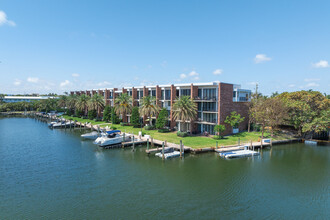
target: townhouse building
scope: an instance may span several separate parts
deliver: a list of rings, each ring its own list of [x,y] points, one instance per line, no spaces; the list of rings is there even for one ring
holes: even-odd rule
[[[214,135],[214,126],[218,124],[224,124],[226,127],[225,135],[232,133],[232,128],[224,122],[226,118],[233,110],[245,117],[244,122],[240,124],[240,130],[246,130],[248,121],[248,103],[251,99],[251,91],[246,89],[241,89],[240,85],[218,82],[210,82],[208,83],[174,84],[168,85],[143,86],[116,88],[109,88],[93,90],[79,91],[71,91],[71,94],[79,95],[84,94],[91,96],[97,93],[102,96],[103,96],[107,105],[114,106],[115,98],[122,93],[126,93],[132,97],[132,102],[133,106],[139,106],[144,96],[151,96],[155,97],[157,101],[157,105],[162,108],[166,108],[169,116],[168,121],[168,127],[180,129],[180,126],[185,126],[186,130],[191,131],[196,134],[206,132]],[[174,120],[172,107],[175,102],[176,98],[182,96],[189,96],[193,99],[197,106],[196,119],[184,124],[179,121]],[[122,117],[123,122],[130,122],[130,115],[128,114]],[[152,118],[156,121],[156,116]],[[144,123],[146,123],[146,118],[144,118]]]

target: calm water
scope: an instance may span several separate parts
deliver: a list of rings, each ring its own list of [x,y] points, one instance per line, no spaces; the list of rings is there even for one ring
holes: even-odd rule
[[[1,118],[0,123],[0,219],[34,219],[47,218],[84,219],[119,218],[124,219],[169,218],[182,219],[218,218],[229,219],[289,219],[330,219],[330,147],[320,147],[298,144],[275,146],[270,150],[263,150],[261,157],[229,160],[220,159],[214,152],[198,155],[186,155],[185,160],[175,159],[162,162],[162,160],[153,156],[148,157],[144,152],[144,148],[138,148],[135,153],[129,149],[103,150],[95,146],[89,141],[81,141],[79,130],[74,131],[54,130],[48,129],[47,124],[29,118]]]

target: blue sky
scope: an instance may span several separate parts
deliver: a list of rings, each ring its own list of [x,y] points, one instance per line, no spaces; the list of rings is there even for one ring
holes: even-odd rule
[[[243,88],[254,89],[256,81],[262,93],[269,94],[276,91],[316,90],[330,94],[330,12],[330,1],[279,1],[246,1],[242,0],[214,1],[118,1],[71,1],[66,0],[48,1],[28,0],[30,1],[0,0],[0,93],[27,93],[36,92],[41,93],[56,92],[60,94],[69,90],[159,84],[218,81],[241,84]]]

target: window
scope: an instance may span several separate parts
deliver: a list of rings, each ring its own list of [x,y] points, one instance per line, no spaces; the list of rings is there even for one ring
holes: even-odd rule
[[[237,97],[236,96],[236,91],[233,91],[233,98]]]
[[[155,98],[156,94],[156,90],[152,90],[151,92],[151,96],[154,96]]]
[[[165,94],[165,90],[161,90],[161,100],[164,100]]]
[[[181,96],[190,96],[191,94],[191,89],[181,89]]]
[[[165,100],[170,100],[171,98],[171,90],[165,90]]]

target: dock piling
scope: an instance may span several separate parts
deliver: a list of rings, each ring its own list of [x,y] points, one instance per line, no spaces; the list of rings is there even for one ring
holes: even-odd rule
[[[216,149],[218,149],[218,141],[216,141]]]
[[[182,140],[180,140],[180,158],[182,158]]]
[[[147,140],[147,150],[149,150],[149,137]]]
[[[133,151],[135,151],[135,138],[133,134]]]
[[[165,158],[164,153],[164,142],[162,142],[162,160],[166,159]]]

